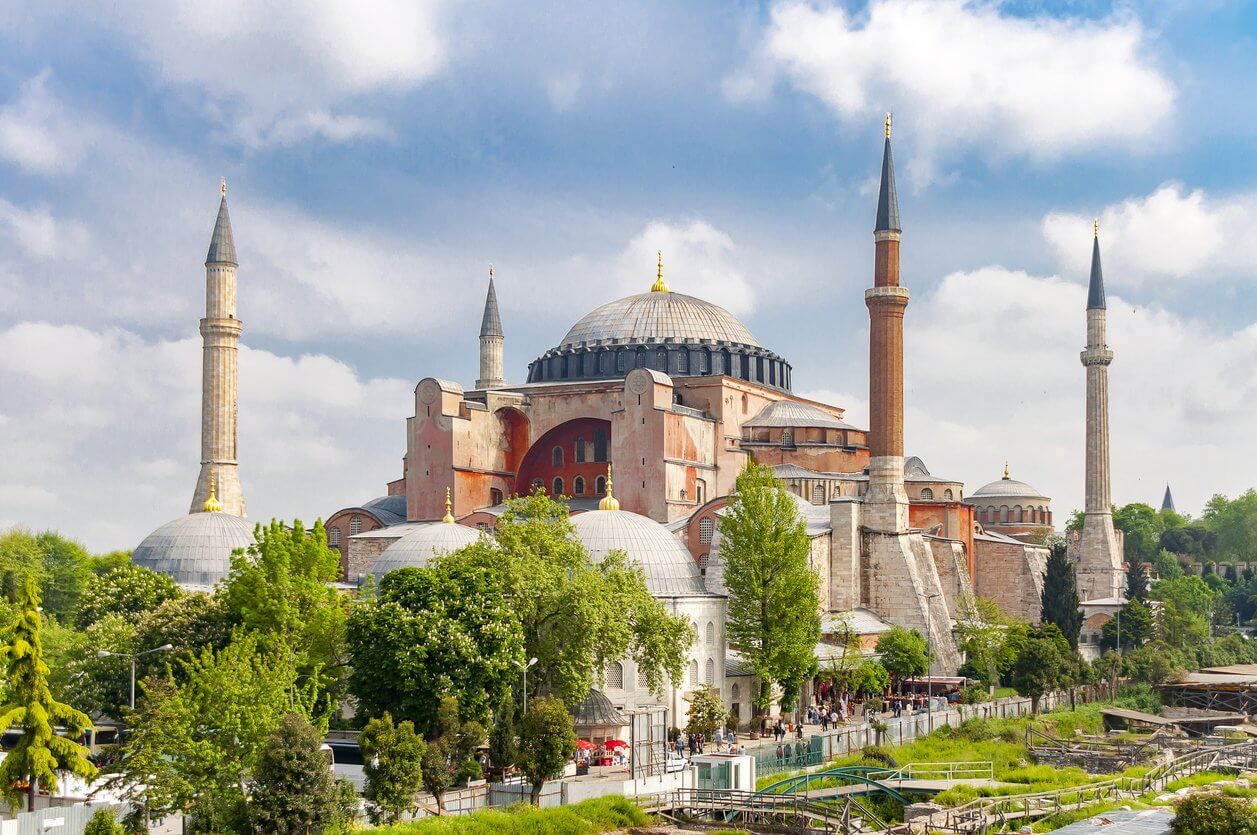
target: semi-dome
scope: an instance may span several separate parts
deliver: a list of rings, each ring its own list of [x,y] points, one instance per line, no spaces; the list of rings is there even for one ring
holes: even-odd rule
[[[1045,494],[1032,486],[1021,481],[1012,479],[1006,474],[1003,478],[985,485],[969,495],[970,500],[981,498],[1046,498]]]
[[[452,522],[435,522],[407,533],[383,551],[368,572],[378,579],[391,571],[406,567],[424,568],[433,556],[454,551],[476,542],[480,535],[478,530]]]
[[[595,562],[602,560],[613,550],[623,550],[630,562],[641,568],[648,589],[654,597],[675,597],[708,594],[696,563],[681,541],[663,526],[643,515],[621,510],[596,510],[573,515],[571,519],[577,537]]]
[[[211,587],[229,575],[231,554],[237,549],[247,549],[253,542],[254,524],[243,518],[227,513],[210,511],[193,513],[168,522],[146,537],[131,554],[134,563],[170,577],[182,586]]]
[[[642,344],[670,340],[676,342],[720,342],[759,347],[759,343],[744,324],[722,307],[695,297],[675,292],[648,292],[619,299],[600,306],[579,320],[568,332],[560,344],[559,348],[570,348],[590,344]]]

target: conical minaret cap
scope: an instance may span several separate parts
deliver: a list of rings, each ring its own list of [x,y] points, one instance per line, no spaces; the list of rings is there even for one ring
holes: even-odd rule
[[[886,120],[884,151],[878,201],[875,231],[901,231],[899,211],[895,182],[890,136],[891,115],[887,113]]]
[[[492,266],[489,266],[489,281],[482,321],[479,337],[503,337],[503,333],[494,283],[494,275]]]
[[[208,252],[205,264],[229,264],[233,266],[238,266],[232,230],[226,200],[226,185],[224,180],[221,186],[221,197],[219,209]]]
[[[1096,221],[1094,230],[1092,259],[1091,263],[1087,309],[1106,309],[1105,289],[1101,265],[1100,250],[1098,240],[1098,221]]]

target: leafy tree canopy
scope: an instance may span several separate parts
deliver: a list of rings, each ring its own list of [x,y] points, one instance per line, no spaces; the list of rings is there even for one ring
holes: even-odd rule
[[[929,666],[928,646],[925,638],[915,630],[909,630],[899,626],[895,626],[879,637],[876,648],[881,663],[901,688],[903,679],[926,674]]]
[[[143,614],[154,610],[168,600],[177,600],[183,596],[183,592],[171,578],[142,566],[129,563],[110,569],[107,573],[90,583],[80,600],[76,613],[76,621],[79,628],[86,628],[109,614],[117,614],[131,620],[137,619]]]
[[[1075,568],[1067,557],[1065,542],[1053,542],[1047,563],[1041,602],[1041,621],[1055,624],[1073,647],[1077,646],[1083,620],[1079,605]]]
[[[303,835],[324,830],[336,817],[335,788],[328,762],[321,748],[322,736],[301,714],[288,714],[282,718],[277,728],[265,740],[258,753],[248,805],[250,817],[259,832],[281,835]]]
[[[1113,525],[1124,533],[1124,554],[1127,562],[1150,561],[1160,549],[1161,536],[1165,525],[1165,520],[1160,513],[1149,505],[1144,503],[1132,503],[1113,510]]]
[[[572,718],[564,704],[556,698],[539,697],[529,701],[529,708],[521,724],[518,757],[518,764],[532,786],[531,798],[533,805],[538,805],[544,781],[558,775],[575,751],[576,738]]]
[[[708,739],[712,738],[718,729],[724,726],[728,715],[719,694],[709,686],[703,685],[688,693],[689,703],[686,730],[687,734],[702,734]]]
[[[1037,712],[1041,696],[1057,686],[1060,680],[1061,669],[1067,659],[1062,655],[1060,643],[1054,635],[1037,630],[1030,633],[1025,647],[1015,663],[1012,672],[1012,683],[1018,694],[1032,699],[1032,709]]]
[[[485,739],[485,729],[480,723],[473,721],[462,721],[459,716],[459,706],[456,699],[447,696],[441,699],[435,724],[428,738],[421,764],[421,773],[424,786],[436,799],[439,812],[443,811],[443,794],[451,787],[457,784],[461,775],[467,773],[469,764],[474,767],[476,776],[480,777],[480,771],[473,759],[476,749]]]
[[[1249,561],[1257,558],[1257,490],[1251,489],[1231,500],[1219,494],[1212,497],[1207,504],[1203,516],[1204,525],[1215,534],[1218,552],[1232,559]]]
[[[423,737],[416,732],[413,722],[407,720],[394,724],[392,716],[386,712],[382,716],[368,720],[360,735],[360,745],[365,761],[364,771],[366,778],[364,797],[373,804],[373,819],[377,822],[395,822],[404,814],[416,809],[418,789],[422,782],[422,763],[426,747]]]
[[[1119,627],[1120,629],[1120,649],[1124,653],[1137,648],[1153,638],[1156,630],[1151,613],[1147,605],[1137,600],[1132,600],[1123,606],[1117,615],[1103,625],[1101,633],[1101,647],[1106,650],[1119,648]]]

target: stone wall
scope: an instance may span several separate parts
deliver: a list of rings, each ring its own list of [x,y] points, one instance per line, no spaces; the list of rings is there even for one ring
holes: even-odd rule
[[[1035,623],[1039,621],[1041,613],[1041,601],[1048,551],[1046,547],[1006,542],[992,537],[975,537],[975,564],[974,589],[977,595],[995,601],[1003,613]]]

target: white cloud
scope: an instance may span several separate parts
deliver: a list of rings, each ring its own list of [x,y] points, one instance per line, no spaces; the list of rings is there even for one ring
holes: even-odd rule
[[[1237,274],[1250,281],[1257,278],[1257,194],[1246,193],[1225,197],[1211,196],[1200,188],[1188,192],[1181,183],[1167,183],[1145,197],[1133,198],[1105,208],[1100,214],[1101,245],[1106,284],[1133,284],[1163,278],[1205,281],[1232,278]],[[1092,217],[1081,214],[1053,212],[1043,218],[1043,231],[1048,242],[1054,246],[1064,269],[1084,275],[1090,260]]]
[[[855,16],[842,7],[789,1],[776,3],[760,47],[747,66],[725,78],[725,94],[733,100],[761,97],[771,90],[776,77],[784,76],[793,86],[820,99],[845,121],[872,122],[889,109],[927,160],[944,149],[973,146],[998,154],[1025,154],[1042,160],[1095,145],[1151,140],[1172,112],[1175,94],[1172,84],[1147,60],[1148,35],[1137,20],[1123,12],[1101,21],[1007,16],[996,3],[955,0],[873,0],[864,14]]]
[[[0,437],[0,529],[11,524],[58,528],[98,549],[133,547],[148,531],[186,511],[198,468],[200,391],[200,340],[150,341],[124,330],[23,322],[0,331],[0,386],[5,430]],[[247,500],[253,519],[325,516],[347,503],[363,501],[383,492],[383,483],[399,476],[404,442],[404,420],[412,406],[411,384],[395,379],[365,379],[343,363],[322,355],[286,357],[245,346],[240,353],[240,458]]]
[[[64,251],[80,251],[87,247],[90,235],[82,225],[76,222],[58,222],[46,206],[29,209],[21,208],[0,197],[0,226],[29,258],[49,259]]]
[[[910,304],[906,326],[908,411],[906,433],[909,454],[921,455],[936,473],[965,480],[970,491],[997,477],[1007,459],[1015,476],[1052,495],[1059,522],[1082,503],[1085,377],[1078,355],[1085,343],[1085,288],[1075,283],[993,267],[945,276],[935,292]],[[1138,306],[1112,296],[1109,307],[1109,343],[1116,355],[1110,370],[1110,410],[1114,501],[1157,501],[1168,479],[1182,508],[1196,513],[1214,491],[1234,494],[1252,486],[1252,473],[1235,462],[1257,459],[1257,438],[1251,432],[1251,416],[1257,409],[1257,380],[1250,371],[1257,363],[1257,324],[1232,333],[1152,307]]]
[[[440,29],[444,0],[223,0],[209,4],[195,0],[141,0],[131,3],[107,5],[67,4],[51,11],[53,24],[68,14],[118,34],[159,83],[196,92],[235,138],[253,146],[316,136],[332,141],[381,136],[383,131],[375,120],[331,111],[369,94],[405,92],[426,81],[445,65],[448,50]]]
[[[581,74],[577,72],[572,71],[552,74],[545,79],[544,86],[546,94],[550,101],[551,105],[556,112],[564,112],[571,109],[575,104],[582,87],[583,81]]]
[[[656,277],[657,252],[662,250],[665,280],[672,290],[717,303],[736,315],[743,315],[751,311],[755,300],[754,290],[744,271],[746,255],[725,232],[700,219],[676,222],[655,219],[649,222],[641,232],[631,239],[617,259],[615,273],[618,295],[646,292]]]
[[[89,136],[83,125],[74,124],[67,116],[62,105],[49,88],[50,71],[46,69],[22,84],[16,98],[0,108],[0,156],[24,169],[40,174],[69,174],[76,168]]]

